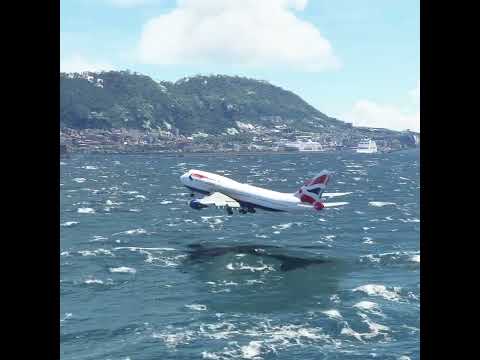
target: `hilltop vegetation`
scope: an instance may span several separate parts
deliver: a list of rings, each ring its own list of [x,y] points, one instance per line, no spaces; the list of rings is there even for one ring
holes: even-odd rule
[[[241,131],[243,126],[257,126],[266,127],[281,126],[301,131],[321,132],[327,129],[338,131],[352,127],[351,125],[327,116],[311,106],[295,94],[267,82],[247,78],[218,75],[184,78],[175,82],[155,81],[147,76],[127,71],[109,71],[109,72],[73,74],[60,73],[60,125],[65,128],[82,129],[90,128],[105,129],[120,128],[150,130],[157,130],[186,135],[199,132],[211,134],[220,134],[226,131]]]

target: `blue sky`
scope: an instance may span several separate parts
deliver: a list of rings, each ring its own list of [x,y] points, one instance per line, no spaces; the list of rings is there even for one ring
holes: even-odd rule
[[[263,79],[296,93],[322,112],[360,126],[364,125],[390,128],[419,130],[419,107],[420,47],[419,0],[158,0],[61,0],[61,71],[128,69],[148,75],[158,80],[176,80],[182,77],[198,74],[231,74]]]

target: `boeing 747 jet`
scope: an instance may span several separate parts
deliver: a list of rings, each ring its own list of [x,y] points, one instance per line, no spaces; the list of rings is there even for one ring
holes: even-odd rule
[[[210,206],[225,208],[229,215],[233,214],[233,208],[242,214],[249,213],[255,213],[257,209],[285,212],[314,211],[319,211],[325,208],[340,206],[348,204],[348,202],[323,202],[321,198],[345,195],[350,193],[324,193],[326,186],[332,176],[332,172],[325,170],[321,171],[317,176],[307,182],[294,193],[287,193],[275,191],[239,182],[217,174],[192,169],[180,177],[182,184],[192,191],[192,197],[197,193],[207,195],[202,198],[192,199],[188,204],[194,209],[201,209]]]

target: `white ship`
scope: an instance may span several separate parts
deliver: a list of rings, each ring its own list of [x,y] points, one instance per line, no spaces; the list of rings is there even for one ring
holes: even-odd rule
[[[364,139],[358,143],[356,150],[357,153],[366,153],[370,154],[375,153],[378,151],[376,143],[373,140],[369,139]]]
[[[321,143],[310,141],[299,141],[295,142],[287,143],[284,145],[288,148],[297,150],[302,152],[323,151],[323,147]]]

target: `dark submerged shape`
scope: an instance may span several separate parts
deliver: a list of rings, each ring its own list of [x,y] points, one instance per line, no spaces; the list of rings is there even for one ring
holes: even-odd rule
[[[187,246],[192,250],[188,250],[189,254],[189,261],[200,262],[215,257],[223,256],[230,253],[235,254],[245,254],[262,257],[267,257],[275,259],[281,262],[280,269],[282,271],[289,271],[307,267],[311,265],[316,265],[331,262],[325,259],[310,259],[284,254],[274,253],[275,250],[284,250],[285,248],[279,246],[265,245],[244,245],[230,246],[208,247],[201,244],[191,244]]]

